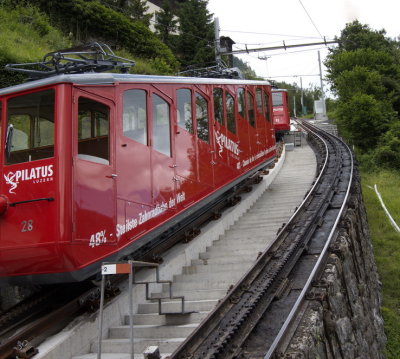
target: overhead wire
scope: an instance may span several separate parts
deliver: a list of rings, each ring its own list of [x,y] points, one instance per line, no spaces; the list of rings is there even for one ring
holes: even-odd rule
[[[310,20],[316,30],[322,39],[324,39],[324,38],[318,29],[316,25],[313,20],[309,14],[307,10],[303,4],[301,0],[299,0],[300,3]]]
[[[315,39],[319,39],[319,37],[310,36],[298,35],[279,34],[271,33],[259,32],[243,31],[235,30],[231,30],[221,29],[221,31],[228,32],[240,33],[249,34],[268,35],[274,36],[289,37],[302,38],[302,39],[306,38]]]

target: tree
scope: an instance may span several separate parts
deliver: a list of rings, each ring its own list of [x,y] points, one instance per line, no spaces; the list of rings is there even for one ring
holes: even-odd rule
[[[146,0],[119,0],[127,4],[126,5],[128,16],[135,20],[139,21],[146,25],[148,27],[149,27],[152,14],[148,14],[145,12],[147,12],[149,8],[146,4]]]
[[[375,150],[373,155],[376,163],[378,163],[383,167],[400,169],[400,121],[398,121],[381,137],[379,146]]]
[[[208,66],[214,59],[214,29],[212,19],[212,14],[209,13],[207,8],[208,0],[189,0],[181,4],[179,12],[179,29],[180,33],[178,37],[177,46],[178,57],[181,62],[183,67],[194,65],[197,67],[201,67]]]
[[[155,26],[156,32],[161,41],[171,48],[175,48],[175,43],[174,39],[176,38],[176,32],[178,28],[178,21],[172,10],[168,1],[164,0],[161,11],[157,12],[155,18],[156,18],[156,22]]]
[[[257,76],[255,72],[247,63],[243,61],[239,58],[237,56],[233,56],[233,67],[238,67],[241,72],[244,78],[247,79],[261,80],[261,78]]]
[[[149,27],[152,14],[146,13],[150,7],[146,5],[146,1],[142,0],[100,0],[101,3],[110,8],[124,15],[133,20],[142,22],[145,26]]]
[[[170,49],[164,44],[140,21],[134,21],[112,7],[103,5],[99,0],[65,0],[61,1],[37,0],[29,0],[34,3],[38,3],[43,10],[49,15],[52,23],[56,23],[66,34],[71,34],[78,42],[103,41],[110,45],[125,49],[138,58],[145,58],[158,66],[156,67],[163,67],[164,72],[175,72],[177,69],[177,61]]]
[[[328,70],[327,78],[330,82],[332,90],[338,97],[336,113],[339,130],[345,138],[364,152],[373,152],[383,144],[382,139],[391,128],[399,123],[398,113],[400,112],[400,59],[399,42],[385,37],[385,30],[375,31],[355,20],[342,30],[339,40],[339,46],[330,52],[325,63]]]

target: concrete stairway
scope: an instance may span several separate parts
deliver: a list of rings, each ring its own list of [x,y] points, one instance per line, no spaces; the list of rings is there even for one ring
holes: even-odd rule
[[[172,286],[173,294],[178,296],[185,295],[185,311],[196,311],[192,314],[180,315],[176,314],[158,315],[157,303],[149,301],[139,304],[138,310],[134,317],[134,346],[135,358],[143,358],[142,352],[149,346],[158,346],[163,358],[174,351],[199,324],[215,306],[226,293],[230,286],[236,283],[245,273],[257,258],[259,253],[272,244],[280,227],[289,219],[295,208],[303,199],[305,192],[309,189],[315,173],[315,163],[313,155],[307,145],[296,150],[304,153],[305,160],[301,160],[296,154],[297,168],[284,167],[274,183],[243,217],[238,220],[229,230],[203,252],[199,254],[198,259],[192,260],[191,265],[182,268],[182,274],[174,276]],[[102,341],[102,359],[130,359],[129,323],[129,318],[125,317],[125,325],[110,328],[108,338]],[[180,301],[163,301],[163,311],[180,311]],[[74,357],[71,359],[97,359],[98,344],[93,342],[91,350],[93,353]],[[168,292],[167,285],[163,285],[158,291],[151,294],[153,298],[166,297]]]

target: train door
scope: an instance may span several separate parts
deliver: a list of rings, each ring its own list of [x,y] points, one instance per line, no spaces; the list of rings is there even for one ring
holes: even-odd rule
[[[256,115],[257,131],[258,153],[264,152],[267,148],[267,123],[265,115],[265,110],[263,96],[263,92],[261,88],[256,88]]]
[[[155,216],[159,217],[160,214],[176,208],[175,184],[176,180],[174,167],[172,135],[171,104],[168,98],[162,92],[151,92],[151,145],[152,149],[151,154],[152,182],[152,198],[155,209]]]
[[[267,144],[268,148],[269,148],[275,144],[275,132],[273,124],[273,109],[271,96],[271,92],[264,89],[263,94],[264,111],[265,115],[264,116],[266,120],[266,128]]]
[[[234,174],[229,167],[229,152],[238,153],[238,145],[228,137],[228,131],[227,131],[224,101],[224,93],[223,89],[218,87],[213,89],[213,113],[214,115],[212,121],[213,153],[214,175],[214,182],[217,187],[227,182]]]
[[[115,163],[113,153],[114,137],[114,104],[110,101],[91,93],[74,89],[73,98],[73,134],[74,198],[74,240],[78,242],[87,242],[92,248],[109,243],[115,242],[116,208],[115,191],[117,175],[115,171]]]
[[[238,127],[236,119],[235,111],[236,107],[234,95],[233,97],[230,92],[226,91],[225,93],[224,106],[226,118],[227,132],[226,130],[227,135],[230,145],[230,149],[231,150],[227,151],[228,157],[228,164],[231,171],[235,174],[242,166],[240,158],[243,146],[240,142],[238,134]]]
[[[197,139],[198,159],[198,174],[199,182],[203,185],[205,190],[209,190],[213,188],[214,184],[213,171],[213,164],[210,130],[210,123],[209,102],[207,97],[196,90],[195,95],[195,106],[196,128]]]
[[[128,241],[133,240],[146,230],[142,227],[144,214],[149,213],[154,209],[152,198],[151,157],[151,149],[149,143],[149,86],[144,84],[139,89],[135,86],[122,84],[118,87],[122,90],[119,96],[122,106],[118,109],[123,112],[118,116],[116,136],[116,165],[118,177],[116,182],[117,184],[117,225],[116,225],[118,240],[122,245]]]
[[[250,88],[247,88],[246,93],[246,103],[247,117],[249,125],[249,138],[251,155],[250,156],[250,163],[256,160],[257,153],[259,152],[261,142],[259,136],[258,129],[257,131],[256,110],[253,92],[250,91]]]
[[[237,115],[238,121],[237,120],[238,128],[238,132],[241,151],[240,154],[241,164],[241,168],[245,169],[249,166],[250,162],[251,154],[251,150],[249,134],[250,126],[247,118],[247,114],[245,102],[245,92],[244,88],[238,88],[237,91],[237,109],[238,117]]]
[[[193,91],[188,88],[178,88],[175,94],[176,115],[175,134],[175,162],[176,184],[176,190],[179,195],[179,203],[185,207],[195,202],[198,198],[199,193],[203,190],[198,180],[198,170],[197,166],[198,162],[197,147],[194,123]],[[184,201],[180,201],[184,198]]]
[[[176,173],[181,177],[188,179],[195,182],[197,178],[197,164],[196,137],[194,133],[192,97],[192,90],[187,88],[181,88],[176,90],[176,120],[175,139]]]

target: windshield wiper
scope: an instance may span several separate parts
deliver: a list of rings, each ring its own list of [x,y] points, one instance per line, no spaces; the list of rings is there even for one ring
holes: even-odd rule
[[[14,128],[12,124],[9,124],[7,128],[6,141],[5,145],[5,149],[6,159],[8,160],[9,158],[12,146],[12,144],[13,132]]]

